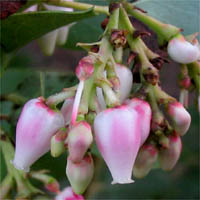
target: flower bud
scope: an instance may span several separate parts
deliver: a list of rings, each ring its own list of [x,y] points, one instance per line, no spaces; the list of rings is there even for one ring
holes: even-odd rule
[[[112,175],[113,179],[112,184],[119,183],[119,184],[132,183],[133,181],[131,178],[132,173],[132,169],[139,149],[141,136],[140,131],[140,127],[138,126],[139,118],[137,112],[132,109],[130,109],[126,106],[119,107],[105,110],[97,115],[94,122],[94,127],[95,137],[98,148],[110,171]]]
[[[72,158],[68,157],[66,171],[67,176],[71,185],[73,189],[76,194],[80,194],[84,193],[84,192],[91,181],[93,176],[94,170],[94,166],[92,157],[89,153],[88,155],[84,157],[82,161],[78,163],[74,163],[71,159]]]
[[[180,156],[182,148],[182,143],[180,137],[178,135],[174,134],[169,136],[169,147],[167,148],[162,148],[160,152],[159,153],[159,157],[160,165],[163,170],[168,171],[172,169],[176,164]]]
[[[80,162],[83,158],[88,149],[92,143],[93,139],[93,138],[90,125],[86,122],[85,121],[81,121],[81,122],[75,124],[69,132],[67,140],[68,145],[69,155],[70,159],[74,162]]]
[[[61,112],[63,115],[65,120],[65,124],[68,125],[70,124],[72,112],[74,101],[74,97],[66,99],[62,106],[61,111]]]
[[[51,56],[53,53],[55,49],[56,41],[58,30],[56,30],[58,29],[54,30],[44,35],[38,39],[38,44],[40,47],[43,54],[47,56]]]
[[[67,136],[67,130],[59,130],[51,139],[51,154],[53,157],[57,157],[61,155],[64,152],[65,148],[64,142]]]
[[[148,137],[150,132],[150,127],[152,114],[150,106],[147,102],[137,98],[132,98],[134,99],[128,100],[124,103],[126,104],[131,108],[135,110],[138,114],[140,118],[141,136],[141,146],[142,146]]]
[[[59,129],[64,126],[64,119],[61,113],[55,111],[46,106],[44,101],[41,97],[36,99],[33,99],[27,102],[24,107],[21,114],[17,124],[16,133],[16,148],[15,155],[13,163],[16,168],[22,170],[28,171],[30,166],[38,159],[47,152],[49,151],[51,138],[56,132]]]
[[[158,151],[154,145],[150,144],[147,144],[142,146],[137,156],[133,170],[133,175],[137,178],[142,178],[147,175],[150,171],[152,169],[153,165],[157,159],[158,155]]]
[[[167,108],[167,112],[169,116],[172,121],[173,128],[174,128],[177,133],[181,136],[183,136],[188,130],[190,126],[191,121],[191,117],[189,113],[187,111],[183,106],[181,103],[177,102],[171,102],[173,103],[169,103]]]
[[[55,197],[55,200],[84,200],[84,197],[81,195],[79,195],[75,194],[71,187],[68,187],[66,188]]]
[[[94,68],[94,57],[93,57],[89,55],[90,56],[86,56],[84,57],[80,60],[78,65],[76,69],[76,74],[79,79],[79,80],[83,80],[87,79],[93,74]]]
[[[133,76],[131,70],[127,67],[121,64],[116,64],[115,70],[116,68],[116,73],[120,81],[120,101],[121,103],[128,97],[130,93],[132,88]]]
[[[169,55],[172,59],[173,60],[179,63],[186,64],[191,63],[195,61],[199,58],[200,54],[200,50],[198,46],[196,45],[194,45],[187,41],[185,39],[183,36],[179,36],[181,37],[176,37],[171,40],[168,44],[168,53]]]

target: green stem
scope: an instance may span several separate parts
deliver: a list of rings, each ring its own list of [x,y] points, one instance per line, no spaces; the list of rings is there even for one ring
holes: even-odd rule
[[[117,63],[122,63],[123,53],[123,47],[120,47],[116,49],[113,54],[115,55],[113,55],[116,62]]]
[[[3,131],[4,130],[0,130],[1,131],[0,136],[1,136],[0,141],[0,146],[2,150],[6,164],[8,172],[15,180],[17,184],[18,196],[21,197],[28,197],[34,194],[35,194],[41,193],[42,192],[33,186],[31,184],[28,180],[23,177],[25,177],[25,173],[23,171],[19,171],[11,164],[11,160],[13,160],[14,156],[14,148],[9,139]]]
[[[157,85],[156,84],[153,88],[154,94],[156,98],[157,102],[158,102],[165,105],[166,104],[168,104],[170,102],[176,101],[176,99],[172,97],[165,92]]]
[[[20,95],[15,93],[10,93],[12,94],[4,95],[0,98],[13,102],[15,104],[19,105],[23,105],[28,99]]]
[[[72,8],[76,10],[87,10],[93,8],[95,13],[100,14],[104,14],[109,15],[108,7],[106,6],[100,6],[84,3],[70,1],[58,0],[59,1],[51,0],[47,0],[46,4],[47,2],[48,4],[57,6],[66,7]]]
[[[192,79],[194,80],[197,91],[197,94],[200,95],[200,63],[199,65],[198,61],[191,63],[187,65],[189,74]]]
[[[74,96],[75,96],[75,91],[76,93],[77,86],[73,86],[75,87],[67,88],[63,89],[63,91],[59,93],[49,96],[46,100],[46,104],[52,107],[55,106],[60,103],[64,101],[65,99],[70,98]]]
[[[165,24],[161,22],[158,20],[154,19],[154,18],[149,16],[142,12],[135,9],[133,5],[129,3],[124,3],[124,6],[128,13],[145,24],[153,30],[158,36],[159,43],[162,45],[167,41],[168,41],[173,37],[179,33],[180,33],[180,29],[174,26],[169,24]]]
[[[40,72],[40,88],[41,96],[45,97],[45,73],[44,72]]]
[[[12,188],[14,184],[13,178],[12,176],[8,174],[4,179],[1,184],[0,187],[0,199],[6,199],[7,196],[9,192]]]
[[[154,87],[156,87],[149,84],[148,87],[148,100],[151,106],[152,112],[152,124],[154,124],[154,127],[152,127],[153,131],[157,132],[161,128],[159,128],[162,123],[164,122],[164,118],[163,114],[159,108],[158,106],[154,92]]]
[[[118,29],[119,17],[119,8],[118,8],[116,9],[115,9],[110,17],[108,24],[105,31],[106,33],[110,34],[113,29]]]
[[[84,88],[82,96],[81,101],[79,108],[79,112],[77,113],[82,114],[87,114],[88,112],[88,108],[90,99],[90,95],[92,90],[94,81],[94,77],[92,75],[92,77],[85,81]]]

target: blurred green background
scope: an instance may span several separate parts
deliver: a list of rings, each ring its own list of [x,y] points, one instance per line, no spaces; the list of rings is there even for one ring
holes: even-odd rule
[[[43,71],[45,75],[45,97],[60,91],[65,87],[69,87],[78,82],[73,72],[80,58],[87,53],[74,46],[78,42],[93,42],[98,40],[99,36],[102,32],[100,25],[105,16],[97,16],[93,18],[84,20],[77,23],[71,28],[67,44],[62,48],[57,48],[53,56],[49,57],[43,56],[35,40],[18,51],[11,59],[1,78],[1,100],[0,113],[8,117],[8,120],[1,120],[1,126],[14,140],[15,136],[15,126],[23,104],[26,100],[40,96],[40,71]],[[170,172],[164,172],[159,169],[153,169],[148,176],[140,180],[135,178],[135,183],[127,185],[111,185],[111,176],[104,162],[98,158],[98,152],[95,157],[96,169],[95,178],[85,195],[90,199],[199,199],[199,124],[200,120],[197,109],[194,104],[194,94],[191,94],[189,110],[192,117],[192,123],[189,131],[183,138],[183,150],[179,161],[175,168]],[[148,11],[150,15],[169,23],[176,25],[184,29],[184,34],[190,34],[199,30],[199,17],[200,5],[198,0],[192,0],[188,1],[184,0],[150,0],[148,1],[140,0],[137,5]],[[58,158],[52,158],[48,153],[39,160],[33,165],[32,169],[49,169],[52,175],[60,181],[63,188],[69,184],[65,175],[66,159],[67,155],[65,154]],[[161,74],[161,82],[164,89],[171,95],[178,98],[179,92],[177,81],[177,77],[179,70],[179,66],[175,64],[171,64],[163,67]],[[1,180],[5,177],[6,169],[2,153],[1,156]],[[93,1],[93,3],[102,3],[102,1]],[[37,181],[33,184],[39,184]]]

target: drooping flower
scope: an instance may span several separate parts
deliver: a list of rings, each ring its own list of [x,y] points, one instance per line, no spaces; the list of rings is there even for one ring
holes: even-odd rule
[[[75,194],[71,187],[66,187],[65,189],[58,194],[55,198],[55,200],[84,200],[84,197],[81,195],[79,195]]]
[[[133,77],[131,70],[127,67],[121,64],[116,64],[115,68],[116,72],[117,75],[120,81],[120,102],[122,103],[129,95],[132,87]]]
[[[133,77],[131,70],[127,67],[121,64],[117,63],[115,66],[116,73],[118,78],[119,78],[120,84],[120,102],[122,103],[129,95],[132,87]],[[102,89],[97,87],[96,90],[97,95],[100,106],[103,111],[106,107],[106,105]],[[105,75],[106,77],[106,72]]]
[[[194,45],[191,43],[185,40],[186,39],[182,36],[178,36],[180,37],[176,37],[169,41],[168,48],[168,53],[171,58],[175,61],[179,63],[186,64],[191,63],[197,60],[200,56],[200,50],[198,46],[199,45]]]
[[[25,104],[17,124],[16,133],[16,146],[15,155],[13,163],[16,168],[22,170],[28,171],[30,166],[38,159],[47,152],[49,151],[51,138],[61,127],[64,127],[64,119],[61,113],[57,111],[51,110],[45,103],[42,97],[30,100]]]
[[[136,98],[132,98],[134,99],[128,100],[124,103],[128,105],[128,106],[136,111],[140,117],[141,137],[141,146],[142,146],[148,137],[150,132],[150,128],[152,113],[150,105],[146,101]]]
[[[132,109],[130,109],[126,106],[122,106],[116,108],[108,109],[98,114],[94,122],[94,127],[95,137],[98,148],[110,171],[112,175],[113,179],[112,184],[119,183],[119,184],[132,183],[133,181],[131,178],[133,166],[139,149],[141,137],[140,128],[138,125],[139,119],[137,112]]]
[[[81,162],[85,154],[92,143],[93,139],[92,133],[90,125],[86,122],[84,121],[82,121],[77,123],[70,129],[67,139],[67,141],[69,153],[70,160],[74,162]]]
[[[147,175],[150,171],[152,169],[153,165],[157,159],[158,155],[158,151],[154,145],[150,144],[146,144],[142,146],[137,156],[134,166],[133,171],[133,175],[137,178],[142,178]]]
[[[73,189],[76,194],[81,194],[85,191],[92,179],[94,171],[94,166],[92,156],[89,154],[85,156],[81,162],[77,163],[74,163],[68,156],[66,171],[67,176],[71,185]]]
[[[182,144],[180,136],[178,136],[175,132],[174,134],[169,136],[169,147],[167,148],[162,148],[160,152],[159,153],[159,157],[160,165],[163,170],[168,171],[172,169],[176,164],[180,156],[182,149]]]
[[[179,135],[183,136],[188,130],[190,126],[191,121],[191,117],[189,113],[187,111],[183,106],[181,103],[177,102],[171,102],[173,103],[169,103],[167,109],[167,113],[172,121],[172,125],[175,130]]]

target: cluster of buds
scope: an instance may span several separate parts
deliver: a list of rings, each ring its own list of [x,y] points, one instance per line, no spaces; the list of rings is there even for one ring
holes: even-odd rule
[[[76,195],[71,199],[83,199],[79,195],[85,192],[93,177],[94,169],[94,164],[90,147],[95,140],[99,151],[108,167],[113,179],[112,184],[122,184],[133,183],[132,174],[137,178],[141,178],[147,175],[154,166],[155,162],[159,160],[160,166],[163,170],[171,170],[175,165],[180,157],[182,146],[181,137],[188,131],[191,121],[190,115],[183,105],[167,94],[159,86],[159,71],[165,59],[147,47],[139,34],[133,34],[140,32],[133,27],[127,13],[131,13],[129,4],[122,3],[117,6],[111,5],[112,10],[109,17],[104,25],[105,31],[100,41],[94,44],[78,44],[89,50],[88,55],[80,59],[75,73],[80,82],[75,87],[66,89],[62,92],[51,96],[45,100],[41,97],[29,101],[25,104],[17,125],[16,136],[16,151],[13,163],[16,168],[27,171],[33,163],[50,150],[53,157],[61,155],[63,151],[68,150],[66,173],[72,188],[59,194],[55,199],[62,199],[64,194]],[[199,56],[199,49],[180,37],[176,37],[168,43],[168,53],[175,61],[186,64],[196,61]],[[136,70],[139,74],[142,87],[133,94],[134,78],[133,74]],[[122,64],[123,50],[126,44],[130,54],[128,64]],[[56,107],[57,103],[64,102],[60,111]],[[133,59],[135,67],[132,73],[130,67]],[[176,49],[180,47],[180,53]],[[163,112],[161,108],[164,104]]]

